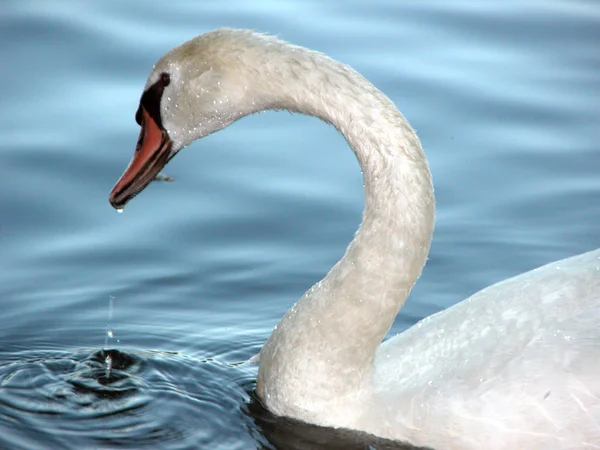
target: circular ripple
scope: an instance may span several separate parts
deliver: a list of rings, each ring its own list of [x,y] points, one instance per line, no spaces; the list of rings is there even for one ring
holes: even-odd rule
[[[202,448],[220,436],[234,435],[238,448],[245,448],[253,440],[247,430],[249,420],[240,409],[248,395],[241,386],[245,384],[255,376],[252,370],[211,360],[199,360],[171,352],[143,352],[111,350],[82,350],[75,352],[23,352],[6,355],[0,367],[0,448],[113,448],[117,447],[138,448]]]
[[[0,403],[21,411],[44,414],[52,414],[71,413],[74,409],[96,415],[99,410],[118,413],[127,402],[127,397],[132,397],[145,386],[144,379],[136,375],[142,370],[142,360],[135,356],[126,354],[116,350],[95,351],[91,354],[82,353],[74,354],[48,353],[27,355],[2,367],[0,375],[0,385],[1,389]],[[105,362],[108,357],[113,361],[110,371]],[[105,401],[106,399],[119,401]]]

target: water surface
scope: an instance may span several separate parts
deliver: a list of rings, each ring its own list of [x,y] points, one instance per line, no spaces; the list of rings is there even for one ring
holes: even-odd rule
[[[316,119],[273,112],[249,117],[185,150],[166,167],[175,183],[154,183],[118,216],[107,203],[108,192],[130,159],[139,131],[133,118],[145,79],[156,59],[170,48],[198,34],[222,26],[258,29],[324,52],[355,67],[394,100],[419,133],[433,172],[438,206],[437,224],[428,266],[390,332],[394,333],[494,282],[554,260],[599,247],[600,89],[600,13],[594,1],[401,2],[378,0],[368,2],[266,1],[196,2],[74,1],[8,1],[0,17],[3,90],[0,99],[0,131],[4,137],[0,157],[0,297],[3,319],[0,326],[0,448],[8,448],[350,448],[365,448],[370,441],[277,419],[262,410],[252,395],[257,368],[241,363],[257,353],[280,317],[310,285],[320,279],[342,254],[359,222],[363,200],[359,168],[342,137]],[[110,353],[114,369],[107,375],[104,358]],[[108,326],[115,334],[105,345]]]

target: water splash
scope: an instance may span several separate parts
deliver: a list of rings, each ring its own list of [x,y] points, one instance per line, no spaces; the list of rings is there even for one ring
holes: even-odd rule
[[[110,380],[112,368],[112,358],[110,354],[107,354],[106,358],[105,359],[105,376],[107,380]]]

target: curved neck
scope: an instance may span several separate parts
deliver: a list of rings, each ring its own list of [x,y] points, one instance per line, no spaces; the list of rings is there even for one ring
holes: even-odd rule
[[[318,117],[336,127],[344,136],[358,159],[364,178],[365,206],[361,225],[342,258],[321,281],[311,288],[283,318],[261,351],[257,391],[270,408],[281,414],[302,417],[305,410],[332,407],[329,403],[354,393],[370,374],[376,350],[389,329],[422,270],[428,254],[434,221],[434,196],[427,162],[415,132],[389,99],[355,71],[318,53],[296,48],[279,54],[273,71],[268,65],[255,75],[258,85],[269,87],[261,94],[266,101],[260,109],[284,109]],[[285,395],[292,386],[297,392],[293,395]]]

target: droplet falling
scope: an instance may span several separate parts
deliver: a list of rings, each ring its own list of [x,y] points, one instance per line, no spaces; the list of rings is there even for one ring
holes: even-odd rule
[[[108,316],[108,320],[111,321],[113,317],[113,309],[114,301],[115,297],[113,295],[109,295],[109,307]]]
[[[105,337],[104,346],[103,348],[106,349],[108,348],[109,340],[114,338],[114,333],[111,327],[110,328],[110,323],[113,317],[113,309],[115,297],[113,295],[109,295],[108,316],[108,320],[109,322],[106,329],[106,333]]]
[[[124,209],[122,208],[117,208],[116,210],[119,214],[123,213]]]

